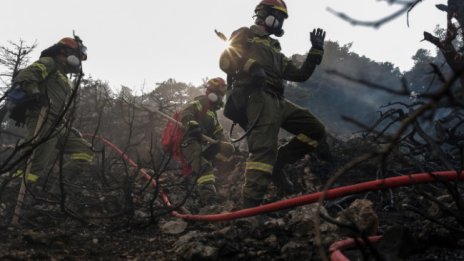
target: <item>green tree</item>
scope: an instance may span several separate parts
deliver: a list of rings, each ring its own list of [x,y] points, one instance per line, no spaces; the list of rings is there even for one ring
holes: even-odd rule
[[[186,84],[172,79],[168,79],[168,80],[158,84],[154,91],[153,91],[146,96],[153,103],[155,103],[159,110],[164,111],[168,113],[172,113],[191,100],[196,96],[200,95],[200,90],[191,85]]]

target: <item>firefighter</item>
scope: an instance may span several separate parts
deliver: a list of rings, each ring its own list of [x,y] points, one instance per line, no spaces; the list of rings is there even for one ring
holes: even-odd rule
[[[184,108],[180,113],[180,120],[186,130],[182,143],[182,153],[186,161],[191,167],[193,177],[196,179],[197,190],[199,194],[200,202],[203,205],[218,203],[219,199],[215,185],[215,179],[213,163],[219,152],[225,155],[231,155],[234,148],[227,140],[223,132],[223,128],[218,121],[217,112],[223,105],[223,100],[226,90],[226,84],[224,79],[218,77],[208,80],[206,84],[206,91],[205,95],[198,96]],[[207,144],[203,141],[202,134],[220,142],[216,144]]]
[[[69,110],[65,111],[70,100],[73,89],[68,74],[81,72],[81,62],[87,59],[86,48],[79,39],[65,37],[57,43],[42,51],[39,59],[18,73],[14,80],[13,86],[26,94],[27,106],[23,114],[14,112],[21,112],[20,106],[10,105],[10,110],[19,122],[24,121],[27,132],[27,141],[32,140],[40,116],[44,119],[43,124],[38,128],[37,139],[42,142],[34,151],[30,173],[27,173],[27,179],[38,187],[45,185],[40,180],[45,180],[44,175],[48,172],[47,167],[53,163],[52,158],[57,155],[57,149],[61,149],[64,154],[69,155],[69,169],[81,169],[82,164],[91,164],[94,154],[89,143],[83,139],[79,131],[69,126]],[[47,108],[45,115],[39,116],[43,107]],[[23,170],[17,170],[22,174]]]
[[[304,82],[311,76],[315,69],[322,61],[325,31],[319,28],[310,33],[310,39],[312,46],[302,66],[299,68],[281,52],[279,41],[270,35],[281,37],[284,33],[282,27],[285,20],[288,16],[287,6],[283,0],[262,0],[255,8],[255,24],[250,27],[243,27],[233,32],[230,38],[230,47],[223,52],[220,59],[220,68],[227,73],[231,89],[227,96],[224,112],[225,116],[240,124],[243,128],[249,131],[247,138],[249,154],[246,164],[245,177],[245,183],[242,190],[244,208],[260,205],[269,185],[273,181],[278,187],[291,191],[291,184],[283,173],[283,168],[286,164],[294,162],[310,152],[315,152],[321,160],[330,160],[330,153],[326,138],[325,128],[321,122],[307,110],[285,99],[284,94],[284,81]],[[295,135],[289,142],[278,148],[278,135],[280,127]]]

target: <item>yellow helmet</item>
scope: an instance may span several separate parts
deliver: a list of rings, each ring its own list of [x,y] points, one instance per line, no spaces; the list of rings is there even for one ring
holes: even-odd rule
[[[255,11],[256,14],[261,10],[266,7],[269,7],[274,10],[282,12],[285,16],[285,18],[288,18],[288,12],[286,4],[283,0],[263,0],[256,6]]]

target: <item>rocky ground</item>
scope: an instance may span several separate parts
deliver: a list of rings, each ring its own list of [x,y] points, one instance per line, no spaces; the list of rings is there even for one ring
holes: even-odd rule
[[[196,222],[174,218],[168,214],[156,194],[141,178],[132,178],[134,170],[127,171],[123,176],[118,166],[109,170],[105,178],[82,174],[78,180],[69,180],[63,187],[67,193],[65,202],[61,197],[50,198],[56,203],[30,200],[22,213],[21,226],[11,226],[10,222],[19,185],[12,183],[0,194],[0,260],[118,260],[122,259],[143,260],[321,260],[320,249],[315,243],[315,226],[316,204],[309,205],[253,217],[221,222]],[[464,244],[462,214],[456,199],[450,196],[445,185],[435,184],[366,193],[326,202],[323,209],[324,214],[332,216],[339,224],[322,220],[320,225],[322,248],[325,252],[333,242],[355,235],[383,235],[384,239],[370,249],[363,251],[344,251],[351,260],[387,260],[464,260]],[[243,182],[243,157],[237,155],[234,161],[220,168],[218,172],[219,194],[224,198],[221,207],[208,206],[201,208],[195,198],[195,192],[190,195],[183,179],[168,171],[159,177],[174,206],[188,198],[179,211],[204,214],[238,210],[240,200],[240,187]],[[360,139],[333,142],[335,160],[329,164],[321,162],[310,155],[286,169],[287,174],[296,185],[294,194],[286,197],[306,194],[318,191],[337,169],[356,156],[372,149],[374,145]],[[365,162],[336,181],[337,186],[407,173],[419,172],[412,165],[398,160],[392,155],[388,169],[380,171],[376,162]],[[265,202],[275,201],[281,198],[273,185]],[[459,184],[452,184],[452,191],[461,191]],[[105,179],[112,180],[118,184],[105,185]],[[339,223],[348,223],[352,226],[343,226]],[[435,200],[427,199],[431,195]]]

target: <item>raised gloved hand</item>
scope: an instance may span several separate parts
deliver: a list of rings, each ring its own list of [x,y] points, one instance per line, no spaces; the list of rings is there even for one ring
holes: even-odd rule
[[[318,49],[323,50],[324,45],[324,41],[326,34],[326,33],[323,29],[319,28],[315,29],[310,33],[310,40],[312,44],[312,47]]]
[[[255,88],[263,88],[266,86],[267,82],[267,76],[264,69],[261,65],[256,62],[251,66],[250,71],[250,75],[252,80],[252,84],[253,84]]]

